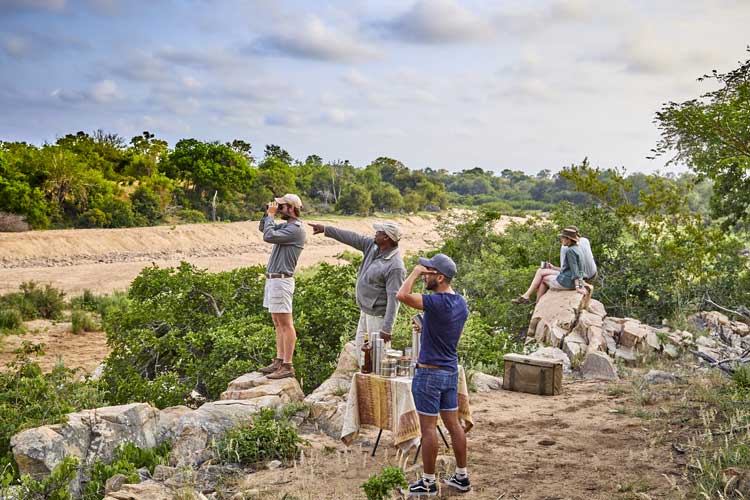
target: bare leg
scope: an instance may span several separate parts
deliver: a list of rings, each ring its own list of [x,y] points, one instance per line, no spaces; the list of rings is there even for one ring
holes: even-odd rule
[[[547,285],[543,280],[539,287],[537,293],[537,300],[538,300],[550,289]]]
[[[279,356],[283,361],[285,363],[292,363],[296,340],[296,331],[294,327],[292,313],[275,313],[274,315],[278,322],[277,332],[280,333],[281,356]]]
[[[437,421],[437,416],[427,416],[419,414],[421,432],[421,436],[423,471],[426,474],[434,474],[436,461],[438,452],[438,446],[436,429]]]
[[[550,275],[559,273],[559,271],[552,269],[538,269],[536,272],[531,284],[529,288],[523,295],[526,299],[529,299],[534,291],[543,284],[544,277]]]
[[[282,337],[280,324],[276,313],[272,313],[272,318],[276,333],[276,358],[283,359],[283,346],[281,341]]]
[[[446,425],[451,437],[451,443],[454,453],[457,467],[464,468],[467,464],[467,445],[465,433],[463,428],[458,421],[458,411],[441,411],[440,413],[442,421]]]

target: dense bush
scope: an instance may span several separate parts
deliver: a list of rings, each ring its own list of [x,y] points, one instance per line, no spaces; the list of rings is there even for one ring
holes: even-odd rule
[[[23,325],[23,318],[19,310],[14,308],[2,308],[0,311],[0,332],[10,332],[19,330]]]
[[[0,306],[18,310],[21,314],[24,320],[30,320],[39,318],[52,319],[59,319],[65,306],[64,293],[48,284],[43,288],[39,287],[37,283],[31,281],[20,284],[20,292],[11,293],[0,296]]]
[[[298,457],[302,441],[293,425],[285,418],[275,419],[273,410],[263,409],[254,417],[251,425],[236,428],[229,431],[214,443],[214,448],[221,462],[226,463],[238,463],[246,465],[253,465],[271,460],[290,461]]]
[[[54,468],[49,476],[39,481],[28,475],[21,476],[20,487],[17,492],[18,498],[25,500],[70,500],[72,497],[70,491],[70,484],[74,479],[78,469],[78,459],[67,457]]]
[[[129,299],[110,310],[104,321],[112,352],[107,360],[104,377],[109,399],[114,403],[149,401],[160,407],[182,403],[193,388],[211,399],[217,398],[233,378],[266,365],[275,354],[275,333],[270,316],[262,306],[264,282],[263,268],[258,266],[214,274],[202,271],[184,263],[178,268],[146,267],[134,281],[129,291]],[[295,297],[295,323],[298,339],[294,360],[297,376],[308,393],[330,375],[343,341],[353,334],[359,316],[354,297],[356,270],[353,266],[331,266],[323,263],[312,275],[297,279]]]
[[[0,372],[0,471],[9,466],[16,472],[10,448],[10,437],[24,429],[62,422],[66,414],[85,408],[92,408],[106,405],[96,385],[80,379],[80,373],[57,365],[49,374],[44,374],[30,356],[43,353],[42,346],[25,343],[15,360],[7,366],[5,371]]]
[[[139,479],[138,469],[146,467],[152,475],[157,464],[167,465],[172,443],[166,442],[159,446],[149,449],[142,449],[129,442],[117,446],[113,459],[110,464],[105,464],[98,457],[92,466],[89,482],[85,486],[82,496],[83,500],[99,500],[104,498],[106,481],[116,474],[122,474],[126,476],[126,483],[138,483]]]
[[[71,314],[71,332],[76,334],[84,332],[92,332],[98,330],[99,327],[93,317],[88,312],[80,310],[73,310]]]

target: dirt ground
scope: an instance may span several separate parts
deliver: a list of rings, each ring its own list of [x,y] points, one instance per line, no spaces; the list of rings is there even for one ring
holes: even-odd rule
[[[464,494],[442,487],[441,497],[457,497],[477,499],[557,500],[662,499],[683,498],[673,486],[681,484],[682,467],[672,460],[670,443],[662,439],[657,423],[626,415],[622,410],[627,401],[626,391],[612,390],[612,385],[601,382],[567,381],[562,394],[551,398],[514,392],[500,391],[471,395],[471,405],[476,425],[468,435],[469,469],[474,491]],[[258,489],[258,498],[291,499],[345,499],[366,498],[359,486],[373,473],[378,473],[385,465],[398,465],[400,460],[392,443],[392,436],[386,430],[374,459],[369,456],[377,433],[372,429],[362,433],[359,442],[349,448],[334,440],[313,432],[305,436],[312,441],[303,462],[284,469],[259,471],[244,478],[242,489]],[[451,453],[442,445],[438,462],[438,472],[452,472],[454,465]],[[414,480],[421,469],[421,460],[413,467],[414,450],[407,459],[407,480]]]
[[[57,322],[46,320],[25,321],[26,333],[19,335],[11,335],[0,337],[0,370],[4,370],[7,364],[15,359],[14,351],[21,347],[24,342],[45,345],[45,355],[36,359],[43,371],[48,372],[52,370],[56,364],[62,361],[67,368],[79,368],[90,374],[106,357],[109,352],[106,342],[106,334],[102,332],[84,332],[75,334],[70,331],[72,323],[63,321]]]

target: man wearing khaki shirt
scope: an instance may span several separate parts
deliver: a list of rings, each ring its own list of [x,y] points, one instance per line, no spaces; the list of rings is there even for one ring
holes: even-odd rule
[[[374,237],[362,235],[354,232],[320,224],[310,224],[315,234],[323,233],[327,236],[363,252],[363,260],[358,272],[356,288],[356,300],[361,312],[355,340],[361,364],[361,350],[364,334],[378,332],[385,342],[389,342],[400,303],[396,298],[396,294],[404,281],[406,270],[398,246],[401,235],[399,226],[392,221],[372,225],[376,232]]]

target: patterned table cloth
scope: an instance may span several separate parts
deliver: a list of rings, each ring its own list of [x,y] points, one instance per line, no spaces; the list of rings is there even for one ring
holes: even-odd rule
[[[347,445],[351,444],[358,434],[361,425],[371,425],[394,433],[395,445],[404,451],[418,445],[421,436],[419,419],[411,391],[412,378],[403,377],[387,378],[372,374],[354,373],[343,421],[341,440]],[[458,412],[459,420],[467,433],[474,425],[469,404],[468,390],[464,368],[459,365],[458,394],[459,407]]]

